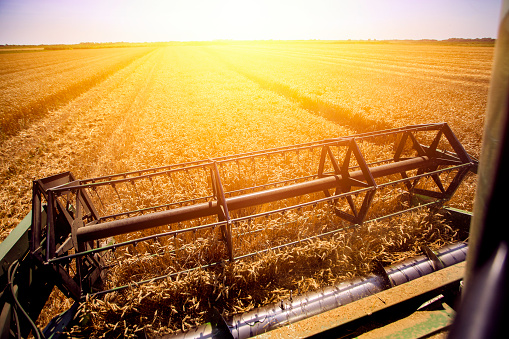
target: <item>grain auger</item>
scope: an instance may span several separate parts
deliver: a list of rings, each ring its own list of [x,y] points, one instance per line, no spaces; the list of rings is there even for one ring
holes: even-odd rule
[[[232,261],[240,260],[314,239],[329,237],[346,229],[390,217],[423,207],[441,206],[451,198],[469,171],[476,171],[477,163],[468,155],[446,123],[411,126],[276,148],[134,171],[87,179],[77,179],[69,172],[33,181],[32,211],[19,228],[21,242],[12,247],[18,254],[4,257],[4,269],[16,259],[20,274],[31,274],[31,278],[20,285],[19,301],[32,317],[36,317],[53,286],[57,285],[65,294],[79,301],[88,295],[100,295],[138,284],[175,276],[193,270]],[[116,265],[125,265],[138,252],[137,262],[147,262],[139,267],[156,267],[153,262],[164,262],[165,271],[147,270],[131,277],[139,276],[142,280],[126,281],[117,286],[104,284],[109,269]],[[13,269],[9,269],[9,281]]]

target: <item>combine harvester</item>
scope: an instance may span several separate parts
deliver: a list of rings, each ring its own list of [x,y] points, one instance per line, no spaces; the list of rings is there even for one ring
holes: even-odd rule
[[[468,232],[471,214],[445,207],[469,171],[477,172],[477,162],[469,156],[446,123],[412,126],[266,150],[82,180],[68,172],[34,181],[32,211],[0,246],[2,290],[0,324],[2,337],[57,337],[71,323],[80,303],[88,296],[97,297],[136,285],[174,277],[198,269],[206,269],[228,262],[246,260],[273,250],[281,251],[317,239],[325,239],[346,231],[423,208],[446,215],[454,228]],[[507,192],[506,165],[507,153],[508,76],[507,57],[507,14],[499,36],[487,125],[489,138],[484,142],[476,204],[469,239],[469,261],[465,264],[467,244],[462,242],[449,245],[435,252],[423,246],[424,255],[388,267],[376,266],[373,274],[292,298],[226,319],[211,310],[211,321],[179,336],[203,338],[224,337],[245,338],[261,334],[274,337],[307,337],[312,336],[351,337],[387,324],[386,332],[372,335],[418,337],[448,328],[455,317],[450,334],[454,338],[501,336],[502,320],[507,308],[507,233],[492,229],[501,219],[501,197]],[[144,280],[103,288],[108,271],[126,259],[124,253],[150,253],[144,259],[149,267],[151,260],[166,259],[168,270],[161,272],[144,272]],[[55,285],[76,301],[73,307],[55,319],[41,332],[34,323]],[[426,310],[437,303],[442,306],[426,319],[412,319],[391,329],[396,316],[405,316],[419,309]],[[466,266],[467,272],[463,301],[457,316],[448,297],[458,295]]]

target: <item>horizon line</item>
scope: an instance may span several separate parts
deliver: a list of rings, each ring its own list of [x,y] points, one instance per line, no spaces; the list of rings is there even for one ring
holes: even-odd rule
[[[315,41],[332,42],[365,42],[404,41],[444,42],[451,41],[449,42],[460,41],[496,41],[497,39],[492,37],[474,38],[464,38],[452,37],[445,39],[424,38],[418,39],[338,39],[220,39],[198,40],[179,40],[157,41],[105,41],[101,42],[87,41],[72,43],[51,43],[29,44],[0,43],[0,46],[56,46],[54,45],[63,46],[69,46],[87,44],[150,44],[185,43],[195,43],[199,42],[203,43],[208,42],[309,42]]]

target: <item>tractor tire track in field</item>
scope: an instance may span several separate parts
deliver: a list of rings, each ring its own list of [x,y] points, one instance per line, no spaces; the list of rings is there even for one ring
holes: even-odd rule
[[[155,51],[149,48],[146,52],[119,63],[106,71],[95,75],[91,77],[74,83],[69,86],[63,88],[57,92],[23,106],[14,108],[0,119],[0,142],[26,128],[49,112],[63,106],[104,81],[113,75],[124,69],[144,56]]]
[[[353,110],[309,96],[285,84],[265,78],[259,76],[230,62],[214,51],[207,49],[207,52],[223,63],[231,70],[243,76],[249,80],[259,85],[262,89],[271,91],[289,100],[298,104],[301,108],[306,110],[313,114],[318,115],[332,122],[353,130],[358,133],[393,128],[394,126],[387,122],[379,120],[374,120],[362,115],[362,111],[356,112]]]
[[[151,61],[146,61],[139,66],[139,69],[148,68],[148,70],[142,71],[141,82],[136,85],[134,92],[122,107],[122,109],[115,112],[117,116],[122,117],[120,121],[112,119],[110,119],[111,126],[104,129],[107,134],[99,139],[109,141],[105,144],[98,141],[96,147],[102,147],[103,156],[99,157],[97,153],[93,152],[89,152],[90,159],[83,162],[90,165],[85,176],[95,176],[102,175],[108,172],[117,173],[127,171],[123,167],[123,159],[126,154],[131,154],[130,149],[140,127],[139,123],[142,117],[143,107],[145,107],[154,86],[154,74],[157,68],[161,68],[159,54],[163,51],[160,49],[150,57]]]
[[[39,120],[23,131],[3,142],[0,152],[0,238],[2,241],[30,210],[32,180],[67,171],[71,171],[79,177],[89,176],[106,171],[115,164],[114,156],[122,153],[122,148],[118,143],[124,143],[137,115],[136,107],[143,105],[147,99],[158,58],[156,50],[137,59],[101,83],[93,86],[79,97]]]

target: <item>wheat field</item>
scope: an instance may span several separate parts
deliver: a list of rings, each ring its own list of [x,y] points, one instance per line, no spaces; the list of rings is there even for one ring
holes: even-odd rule
[[[31,180],[70,170],[77,178],[86,178],[276,147],[419,123],[447,122],[471,156],[479,158],[493,53],[493,47],[406,43],[294,42],[232,42],[188,43],[144,47],[71,50],[0,54],[0,143],[0,220],[3,240],[31,209]],[[370,237],[379,238],[384,226],[373,226],[361,236],[355,232],[327,241],[320,241],[286,252],[268,254],[254,265],[241,263],[223,272],[198,272],[176,281],[147,286],[136,292],[113,295],[86,303],[84,313],[93,319],[84,326],[87,335],[135,335],[144,329],[160,330],[166,333],[201,323],[211,294],[215,303],[232,314],[274,301],[294,290],[305,291],[368,271],[367,263],[375,257],[388,262],[396,261],[405,252],[415,252],[421,242],[439,245],[455,239],[456,234],[438,219],[417,215],[404,220],[400,232],[359,252],[345,249],[338,253],[337,248],[357,248]],[[471,211],[476,176],[469,175],[450,204]],[[295,276],[281,276],[281,270],[297,271]],[[190,294],[200,289],[201,293],[192,297],[183,297],[181,291]],[[248,286],[266,286],[255,293]],[[158,306],[167,305],[169,312],[163,313]],[[309,265],[294,265],[306,258]],[[125,279],[119,272],[115,279]]]

